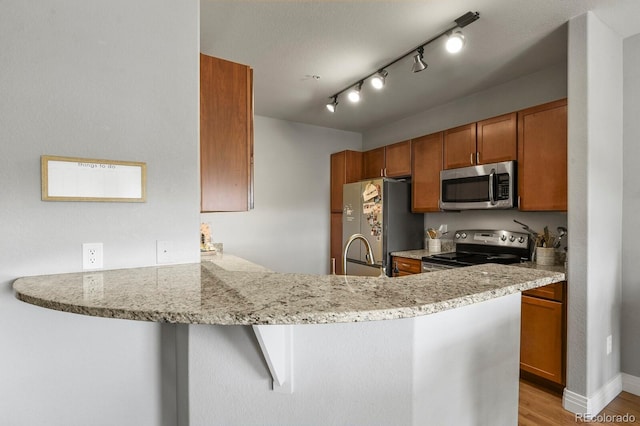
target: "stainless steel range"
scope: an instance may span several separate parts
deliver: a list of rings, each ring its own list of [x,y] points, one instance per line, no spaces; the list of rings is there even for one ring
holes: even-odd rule
[[[530,256],[530,234],[502,230],[457,230],[453,236],[457,247],[455,252],[436,254],[422,258],[422,272],[428,272],[441,269],[447,269],[466,266],[489,263],[510,264],[528,260]]]

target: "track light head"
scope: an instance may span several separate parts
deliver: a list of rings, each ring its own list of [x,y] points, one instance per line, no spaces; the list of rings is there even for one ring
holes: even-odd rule
[[[332,113],[334,113],[337,107],[338,102],[337,99],[337,95],[333,96],[333,101],[329,103],[326,104],[326,108]]]
[[[420,72],[426,69],[428,66],[423,60],[424,47],[419,47],[417,50],[418,54],[414,55],[414,63],[412,67],[412,71],[415,73]]]
[[[457,53],[463,49],[465,42],[465,37],[461,31],[456,31],[451,33],[448,38],[446,42],[446,48],[449,53]]]
[[[388,72],[385,70],[381,70],[372,77],[371,82],[372,87],[373,87],[378,90],[383,88],[385,84],[386,77],[388,76]]]
[[[361,80],[348,94],[348,98],[351,102],[356,103],[360,101],[361,97],[360,93],[363,82]]]

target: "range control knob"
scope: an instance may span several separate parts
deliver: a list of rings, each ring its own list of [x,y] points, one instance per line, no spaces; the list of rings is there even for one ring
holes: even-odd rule
[[[521,243],[523,243],[525,240],[526,239],[522,236],[518,238],[518,242]]]
[[[510,242],[514,242],[515,240],[515,236],[513,235],[512,234],[509,238]]]
[[[467,234],[463,232],[461,235],[462,240],[463,239],[466,239],[467,235]]]
[[[507,240],[507,236],[503,234],[500,238],[502,241],[506,241]]]

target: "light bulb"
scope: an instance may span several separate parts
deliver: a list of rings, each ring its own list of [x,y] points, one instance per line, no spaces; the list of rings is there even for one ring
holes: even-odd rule
[[[351,102],[355,103],[359,102],[361,98],[360,94],[360,90],[362,86],[362,82],[361,81],[358,85],[353,88],[348,94],[348,98]]]
[[[457,53],[464,47],[465,41],[464,35],[459,30],[450,35],[446,43],[446,48],[449,53]]]
[[[378,90],[383,88],[384,87],[386,78],[388,74],[385,70],[381,70],[371,78],[371,86]]]

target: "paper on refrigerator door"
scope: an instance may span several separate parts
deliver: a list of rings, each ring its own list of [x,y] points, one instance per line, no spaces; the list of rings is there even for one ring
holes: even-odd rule
[[[376,208],[376,203],[374,202],[367,202],[363,203],[363,214],[369,214],[374,212]]]
[[[378,188],[374,185],[370,183],[366,185],[365,190],[362,195],[363,195],[363,200],[366,202],[378,196],[379,194]]]

